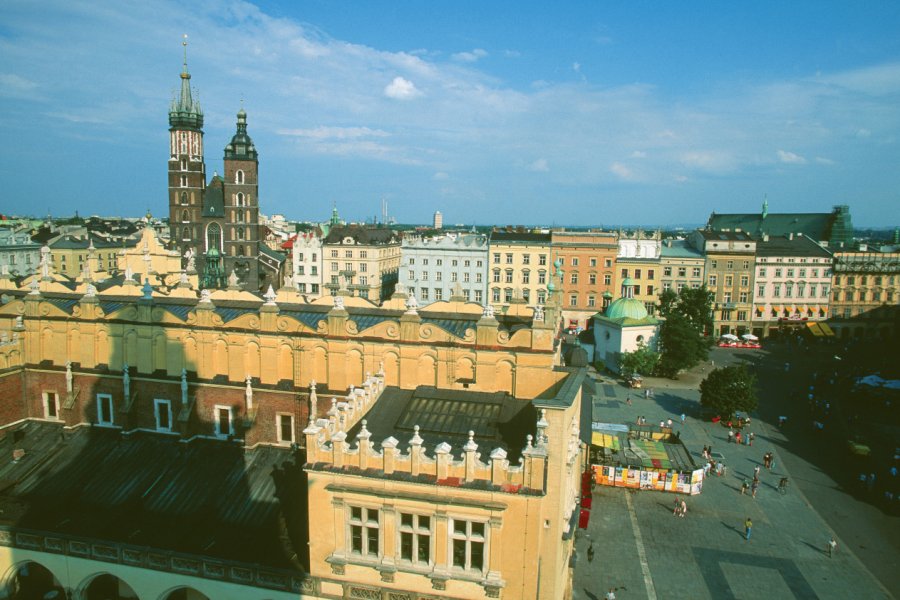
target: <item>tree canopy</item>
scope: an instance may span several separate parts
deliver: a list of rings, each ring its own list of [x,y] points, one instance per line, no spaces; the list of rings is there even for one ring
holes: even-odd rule
[[[654,351],[643,342],[639,342],[638,347],[635,351],[622,353],[618,359],[620,372],[626,379],[631,377],[633,374],[650,375],[654,373],[660,358],[660,354]]]
[[[756,409],[758,402],[756,391],[756,378],[744,365],[714,369],[700,385],[701,396],[700,405],[726,420],[730,420],[737,411],[748,412]]]
[[[678,315],[684,318],[690,326],[701,334],[712,331],[712,305],[715,294],[704,286],[695,289],[685,286],[677,294],[671,289],[665,291],[661,294],[658,313],[663,317],[667,319],[674,315]]]
[[[662,355],[658,367],[660,373],[669,377],[676,377],[679,372],[690,368],[707,358],[710,341],[702,337],[704,333],[712,330],[712,301],[715,295],[703,286],[696,289],[684,287],[677,293],[670,289],[663,292],[660,297],[658,314],[665,319],[660,329],[660,347]]]

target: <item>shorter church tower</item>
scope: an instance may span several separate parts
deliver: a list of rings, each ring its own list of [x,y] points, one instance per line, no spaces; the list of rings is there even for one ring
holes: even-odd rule
[[[251,139],[247,133],[247,116],[242,107],[237,114],[236,132],[224,152],[223,196],[225,217],[224,230],[224,268],[227,275],[234,271],[243,287],[250,290],[256,290],[259,286],[259,244],[261,239],[259,220],[258,181],[258,153]]]

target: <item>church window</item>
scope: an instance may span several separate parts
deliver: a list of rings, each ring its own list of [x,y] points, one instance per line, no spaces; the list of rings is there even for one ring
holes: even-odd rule
[[[221,246],[221,239],[222,235],[221,228],[216,222],[209,225],[207,232],[207,240],[206,249],[208,251],[214,248],[219,250]]]
[[[182,192],[181,195],[181,204],[185,205],[188,204],[188,196],[187,192]]]
[[[182,240],[186,241],[191,239],[190,228],[186,227],[183,229],[182,236]]]
[[[180,175],[180,186],[183,187],[187,187],[187,176],[182,175],[181,177]]]
[[[187,210],[186,210],[182,212],[182,221],[185,222],[189,222],[190,218],[189,219],[189,214]]]
[[[108,394],[97,394],[96,398],[97,408],[97,423],[100,425],[110,426],[114,424],[112,396]]]
[[[188,164],[186,159],[182,159],[180,162],[180,167],[181,171],[187,171],[188,169]]]
[[[244,173],[242,170],[238,170],[235,174],[235,183],[239,184],[243,184],[244,182]]]
[[[237,215],[237,221],[239,222],[243,222],[244,220],[244,211],[242,210],[238,210]]]
[[[218,437],[227,437],[234,434],[233,423],[233,409],[231,406],[215,405],[214,409],[215,423],[215,435]]]
[[[239,227],[237,230],[237,239],[244,239],[244,229],[243,227]]]
[[[241,207],[245,205],[244,202],[244,194],[242,193],[238,193],[237,196],[237,205]]]
[[[238,255],[241,256],[245,256],[245,250],[243,245],[239,245],[241,246],[238,246]]]

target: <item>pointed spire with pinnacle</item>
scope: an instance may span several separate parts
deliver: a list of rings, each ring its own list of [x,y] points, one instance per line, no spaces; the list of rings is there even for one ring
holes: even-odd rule
[[[169,115],[170,128],[175,129],[201,130],[203,126],[203,113],[199,103],[193,99],[190,86],[191,77],[187,65],[187,35],[185,34],[183,39],[184,55],[183,69],[180,75],[181,81],[180,96],[173,100]]]
[[[762,209],[762,218],[764,219],[767,217],[768,213],[768,206],[767,195],[765,195],[763,204]]]

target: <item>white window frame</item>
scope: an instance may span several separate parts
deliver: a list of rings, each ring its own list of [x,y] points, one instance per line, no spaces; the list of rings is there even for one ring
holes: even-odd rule
[[[166,399],[154,399],[154,407],[155,427],[157,431],[164,432],[172,432],[173,418],[172,404],[170,400]],[[162,427],[160,418],[161,414],[160,407],[165,406],[168,413],[168,427]]]
[[[448,523],[449,527],[447,534],[448,546],[447,551],[448,567],[453,570],[469,572],[477,572],[483,574],[487,572],[489,567],[489,531],[490,527],[488,522],[476,519],[460,518],[451,518]],[[465,557],[463,566],[454,565],[454,543],[457,539],[465,542]],[[472,542],[482,544],[482,564],[480,569],[472,567],[471,558]],[[484,533],[480,535],[473,533],[473,524],[482,525]],[[458,523],[465,523],[465,533],[456,532],[456,524]]]
[[[60,409],[59,394],[55,391],[44,391],[42,394],[44,411],[44,415],[46,419],[56,420],[60,420]],[[50,404],[52,398],[55,415],[50,415]]]
[[[234,407],[227,405],[214,405],[214,415],[215,429],[214,433],[216,437],[223,439],[234,435]],[[228,433],[221,433],[220,411],[227,410],[229,419],[228,426]]]
[[[289,445],[295,443],[295,429],[294,416],[292,413],[280,412],[276,412],[276,435],[278,444]],[[285,439],[282,434],[282,418],[287,416],[290,420],[291,439]]]
[[[396,541],[397,559],[400,563],[424,567],[434,565],[434,516],[408,512],[399,512],[399,519],[397,523]],[[403,534],[411,535],[411,558],[403,558]],[[423,561],[418,558],[420,545],[424,542],[428,547],[428,561]],[[411,516],[412,525],[403,524],[404,516]],[[429,523],[427,527],[420,526],[419,519],[428,519]]]
[[[114,404],[111,394],[98,393],[96,396],[97,420],[97,424],[101,426],[113,426],[115,422]],[[108,421],[103,419],[103,409],[102,402],[108,401],[110,419]]]
[[[380,559],[383,555],[382,550],[383,530],[381,519],[381,509],[373,507],[358,505],[347,505],[346,522],[346,548],[351,556],[372,560]],[[353,546],[353,527],[361,527],[361,543],[359,552]],[[369,529],[375,529],[378,533],[377,547],[372,551],[369,547]],[[360,511],[360,517],[354,516],[354,508]],[[370,513],[375,513],[375,520],[370,519]]]

